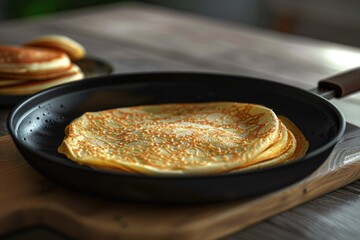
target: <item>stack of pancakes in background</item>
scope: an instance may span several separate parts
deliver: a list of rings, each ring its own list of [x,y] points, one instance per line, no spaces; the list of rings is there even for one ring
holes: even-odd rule
[[[49,35],[34,39],[21,46],[0,45],[0,95],[27,95],[35,93],[41,90],[61,84],[82,79],[84,78],[84,74],[78,66],[72,62],[82,59],[85,56],[86,52],[83,46],[68,37],[57,35]]]

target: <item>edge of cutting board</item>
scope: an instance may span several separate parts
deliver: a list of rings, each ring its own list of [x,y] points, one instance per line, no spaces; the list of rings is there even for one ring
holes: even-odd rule
[[[0,204],[5,207],[0,208],[0,235],[31,226],[45,226],[75,239],[142,239],[146,238],[159,239],[215,239],[245,228],[255,223],[339,188],[360,178],[360,128],[348,124],[346,133],[323,165],[309,177],[297,183],[269,194],[249,199],[213,204],[191,205],[179,205],[173,206],[132,203],[127,203],[108,200],[76,193],[54,184],[43,177],[30,167],[18,152],[10,137],[6,136],[0,137],[0,200]]]

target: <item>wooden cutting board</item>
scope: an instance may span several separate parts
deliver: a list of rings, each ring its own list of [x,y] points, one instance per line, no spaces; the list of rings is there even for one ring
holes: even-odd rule
[[[0,137],[0,235],[31,226],[46,226],[63,234],[75,239],[198,239],[215,239],[242,229],[250,225],[341,187],[360,178],[360,128],[348,124],[346,133],[323,165],[310,176],[300,182],[270,194],[244,200],[214,204],[190,205],[180,205],[174,206],[126,203],[106,200],[69,191],[52,183],[33,170],[20,155],[9,136]]]

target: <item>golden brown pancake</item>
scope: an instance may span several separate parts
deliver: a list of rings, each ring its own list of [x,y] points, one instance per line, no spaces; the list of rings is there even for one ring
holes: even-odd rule
[[[68,55],[71,60],[74,61],[82,59],[86,54],[86,50],[85,49],[81,44],[70,38],[62,35],[44,35],[46,36],[41,36],[31,40],[25,43],[24,45],[29,46],[45,48],[53,49],[64,52]]]
[[[66,54],[62,52],[53,50],[39,48],[29,47],[8,46],[0,45],[0,73],[25,73],[40,72],[44,71],[46,72],[55,70],[64,69],[68,68],[70,64],[70,60]]]
[[[73,64],[72,70],[67,72],[67,73],[57,77],[44,80],[33,80],[27,81],[13,80],[17,82],[10,85],[5,85],[1,86],[2,79],[0,81],[0,94],[5,95],[25,95],[32,94],[50,87],[73,81],[84,79],[84,75],[79,68],[79,67]]]
[[[279,136],[280,124],[278,118],[272,110],[262,106],[253,104],[228,102],[214,102],[210,103],[168,104],[131,107],[114,109],[97,112],[86,113],[68,125],[65,132],[66,136],[58,150],[69,158],[79,163],[95,167],[117,169],[128,169],[133,172],[156,175],[167,174],[200,174],[221,173],[250,164],[253,159],[274,144]]]

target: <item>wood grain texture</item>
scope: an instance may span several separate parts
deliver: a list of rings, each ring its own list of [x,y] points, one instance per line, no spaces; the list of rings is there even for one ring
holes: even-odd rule
[[[270,194],[240,201],[229,202],[214,204],[169,206],[117,202],[75,193],[53,184],[33,170],[18,153],[9,136],[0,137],[0,178],[0,192],[8,193],[0,195],[0,204],[8,207],[0,209],[0,234],[35,225],[43,225],[76,239],[142,239],[146,238],[163,239],[215,239],[245,228],[257,222],[334,190],[356,180],[360,177],[360,159],[358,143],[360,139],[360,128],[348,126],[346,135],[338,144],[326,162],[311,176],[298,183]],[[291,220],[287,223],[291,225]]]
[[[49,23],[52,27],[56,27],[60,30],[71,28],[83,34],[112,41],[121,45],[151,49],[158,53],[176,56],[176,58],[192,59],[192,61],[206,62],[210,60],[218,64],[234,68],[251,69],[255,76],[280,81],[287,81],[305,87],[326,76],[357,66],[357,63],[342,61],[338,57],[332,56],[331,49],[335,49],[346,55],[360,57],[358,49],[341,45],[286,35],[260,29],[250,28],[244,25],[202,17],[177,11],[144,5],[129,4],[125,5],[121,4],[122,7],[109,6],[83,13],[79,12],[76,17],[70,19],[63,15],[59,15]]]
[[[229,240],[248,239],[246,240],[267,239],[273,240],[280,239],[323,239],[332,240],[345,239],[354,240],[359,239],[360,231],[358,221],[360,209],[360,199],[359,194],[360,182],[358,181],[353,183],[335,191],[313,200],[307,203],[273,217],[269,219],[228,237],[225,239]]]
[[[280,34],[222,21],[192,15],[153,6],[128,4],[120,4],[89,9],[85,9],[42,18],[0,22],[1,36],[1,44],[18,44],[43,34],[64,34],[84,43],[90,54],[110,62],[115,66],[116,72],[182,70],[218,71],[228,73],[264,77],[308,89],[316,85],[317,81],[340,71],[349,69],[354,64],[359,63],[348,59],[357,59],[360,53],[359,49],[322,41]],[[265,220],[225,238],[230,239],[328,239],[360,239],[359,221],[360,217],[360,180],[347,186]],[[334,101],[350,120],[359,119],[359,97],[353,97]],[[5,121],[8,110],[0,111],[0,136],[6,133]],[[10,181],[1,181],[0,186],[10,193],[14,192]],[[40,223],[47,220],[29,219],[34,223]],[[36,214],[40,219],[47,214],[41,212]],[[228,223],[237,229],[239,222]],[[0,149],[0,160],[4,149],[1,144]],[[93,21],[97,22],[98,27],[89,23]],[[129,221],[119,221],[125,226]],[[49,185],[48,180],[43,180],[44,184]],[[42,178],[27,167],[37,177]],[[94,213],[89,213],[90,217],[95,217]],[[26,221],[19,217],[16,221]],[[1,170],[4,162],[0,162]],[[0,196],[8,193],[3,191]],[[34,237],[33,239],[47,239]],[[132,220],[136,217],[134,212]],[[349,110],[345,111],[347,105]],[[16,173],[20,171],[11,170]]]
[[[129,49],[151,55],[155,55],[167,58],[171,61],[179,61],[186,62],[190,65],[201,66],[208,71],[217,71],[249,75],[278,81],[287,82],[300,87],[307,88],[315,86],[317,81],[321,79],[356,66],[356,61],[343,61],[346,56],[356,59],[360,58],[360,53],[358,49],[342,45],[309,39],[252,28],[244,25],[227,22],[148,5],[128,4],[119,4],[59,14],[30,22],[23,22],[11,21],[0,24],[3,34],[3,42],[17,44],[42,34],[48,34],[55,31],[59,34],[65,34],[83,43],[91,55],[95,52],[98,56],[105,57],[118,53],[121,59],[121,49]],[[19,32],[22,32],[21,38],[15,38]],[[113,45],[102,48],[103,43]],[[92,41],[95,45],[88,43]],[[28,31],[29,27],[33,31]]]

